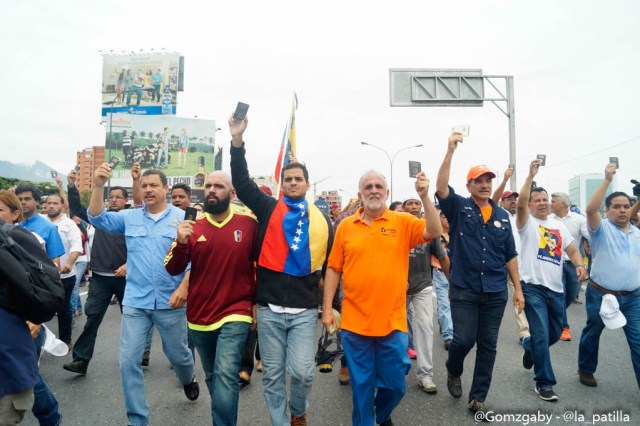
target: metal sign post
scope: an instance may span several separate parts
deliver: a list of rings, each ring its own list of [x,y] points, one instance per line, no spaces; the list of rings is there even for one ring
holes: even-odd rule
[[[516,172],[515,117],[513,76],[483,75],[481,69],[390,69],[390,106],[395,107],[482,107],[485,101],[491,102],[508,118],[509,132],[509,162],[514,165],[513,173],[510,184],[510,189],[516,192]],[[505,95],[491,80],[504,79]],[[495,96],[486,96],[484,84],[486,81],[495,92]],[[497,102],[505,102],[506,109],[501,106]]]

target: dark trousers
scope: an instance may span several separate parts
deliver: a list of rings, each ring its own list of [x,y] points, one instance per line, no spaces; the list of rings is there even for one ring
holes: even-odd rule
[[[70,277],[61,279],[65,292],[64,304],[57,313],[58,323],[58,334],[60,340],[68,344],[72,342],[72,326],[73,314],[71,306],[71,297],[77,276],[74,275]]]
[[[477,344],[476,357],[472,385],[469,395],[469,400],[475,399],[484,403],[491,383],[493,367],[495,362],[498,333],[508,297],[506,282],[504,291],[492,293],[480,293],[451,286],[451,308],[454,336],[448,351],[447,370],[452,376],[457,377],[461,376],[463,372],[464,359],[472,348]]]
[[[253,371],[254,367],[254,353],[255,355],[255,359],[260,360],[260,356],[258,344],[258,338],[257,329],[253,330],[250,329],[248,332],[243,351],[241,360],[240,371],[243,371],[251,375]]]
[[[113,294],[117,297],[122,312],[122,302],[124,295],[126,280],[124,277],[114,277],[104,276],[94,272],[91,279],[87,301],[85,305],[85,312],[87,319],[82,333],[76,342],[73,349],[73,359],[81,359],[89,362],[93,355],[98,329],[110,304]]]

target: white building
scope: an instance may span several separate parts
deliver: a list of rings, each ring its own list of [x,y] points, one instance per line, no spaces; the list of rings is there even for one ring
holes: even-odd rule
[[[568,193],[571,203],[577,205],[583,215],[585,214],[587,205],[593,194],[604,178],[603,173],[591,173],[589,174],[581,174],[570,179],[568,183],[569,189],[569,193]],[[617,190],[617,176],[614,175],[613,181],[609,186],[606,193],[608,195]],[[604,211],[604,202],[600,209],[603,214]]]

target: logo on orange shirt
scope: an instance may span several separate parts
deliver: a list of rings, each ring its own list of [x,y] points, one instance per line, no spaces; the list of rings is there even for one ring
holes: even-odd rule
[[[381,230],[382,236],[389,236],[393,237],[397,236],[397,230],[393,228],[390,229],[382,227],[380,230]]]

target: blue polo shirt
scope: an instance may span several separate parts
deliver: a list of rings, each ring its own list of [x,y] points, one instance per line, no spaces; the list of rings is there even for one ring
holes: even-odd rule
[[[101,230],[117,234],[124,234],[127,248],[127,265],[126,284],[123,305],[141,309],[172,309],[168,304],[170,297],[184,277],[184,273],[174,276],[169,275],[164,266],[164,260],[177,234],[177,228],[184,219],[185,212],[169,204],[156,221],[150,216],[145,208],[124,210],[116,212],[109,212],[104,210],[97,216],[88,215],[89,220],[92,225]]]
[[[65,250],[64,245],[58,231],[57,226],[39,214],[36,214],[32,217],[27,219],[21,223],[23,227],[35,233],[45,241],[47,253],[52,260],[65,254]]]
[[[631,224],[626,232],[606,219],[602,219],[600,225],[593,230],[589,228],[590,242],[592,257],[592,264],[590,276],[593,281],[611,291],[632,291],[640,287],[640,230]]]
[[[440,207],[449,222],[450,230],[449,234],[450,240],[449,244],[451,263],[451,285],[458,288],[466,289],[476,292],[497,292],[504,291],[507,287],[507,273],[505,264],[517,255],[515,244],[508,213],[491,200],[492,212],[490,219],[485,224],[480,209],[471,197],[465,198],[455,193],[450,186],[448,198],[438,198]]]

